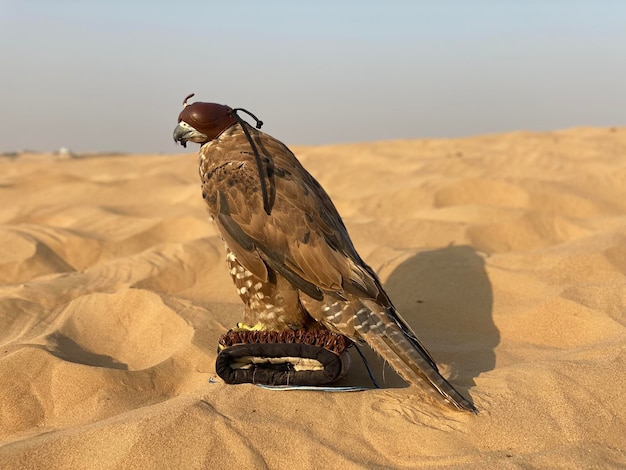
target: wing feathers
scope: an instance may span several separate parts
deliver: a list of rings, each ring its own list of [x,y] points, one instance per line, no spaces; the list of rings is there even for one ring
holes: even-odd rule
[[[362,262],[352,245],[346,230],[329,197],[284,145],[267,135],[250,128],[256,142],[262,142],[262,150],[271,154],[272,168],[271,186],[274,202],[271,214],[267,215],[263,209],[256,167],[249,152],[249,145],[242,132],[229,136],[230,142],[220,150],[209,180],[203,183],[206,194],[217,194],[217,204],[209,209],[223,232],[239,245],[239,252],[234,254],[247,269],[265,279],[267,275],[258,263],[260,259],[275,269],[312,297],[319,300],[322,291],[338,296],[344,289],[374,298],[379,294],[374,281],[359,266]],[[213,152],[206,160],[217,158]],[[208,146],[200,151],[212,151]]]

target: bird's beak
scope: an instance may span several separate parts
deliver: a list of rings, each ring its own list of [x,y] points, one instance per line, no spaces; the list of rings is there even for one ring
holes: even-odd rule
[[[181,121],[174,130],[173,137],[175,142],[180,142],[181,145],[186,148],[186,143],[190,141],[202,144],[208,141],[207,136],[198,131],[194,128],[185,122]]]

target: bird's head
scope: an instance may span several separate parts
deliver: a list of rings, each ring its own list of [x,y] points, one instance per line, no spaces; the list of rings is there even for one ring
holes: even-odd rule
[[[184,108],[179,115],[178,120],[178,124],[173,133],[174,142],[180,142],[184,148],[188,141],[194,142],[202,145],[216,138],[232,125],[237,123],[233,110],[228,106],[212,103],[197,102],[190,104],[186,103],[195,94],[191,94],[185,98],[183,104]]]

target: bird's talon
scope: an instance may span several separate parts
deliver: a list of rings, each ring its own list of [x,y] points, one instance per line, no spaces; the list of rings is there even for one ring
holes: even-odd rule
[[[241,322],[238,322],[236,326],[235,331],[262,331],[266,329],[265,325],[264,325],[259,322],[254,325],[247,325]]]

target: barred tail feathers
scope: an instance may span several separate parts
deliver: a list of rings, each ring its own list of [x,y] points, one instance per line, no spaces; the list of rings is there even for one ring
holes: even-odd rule
[[[435,362],[404,321],[394,310],[383,311],[380,306],[372,302],[363,302],[365,307],[358,311],[354,323],[356,332],[406,380],[419,386],[426,384],[426,390],[431,391],[436,398],[442,399],[454,408],[462,411],[477,412],[473,404],[459,393],[439,372]]]

